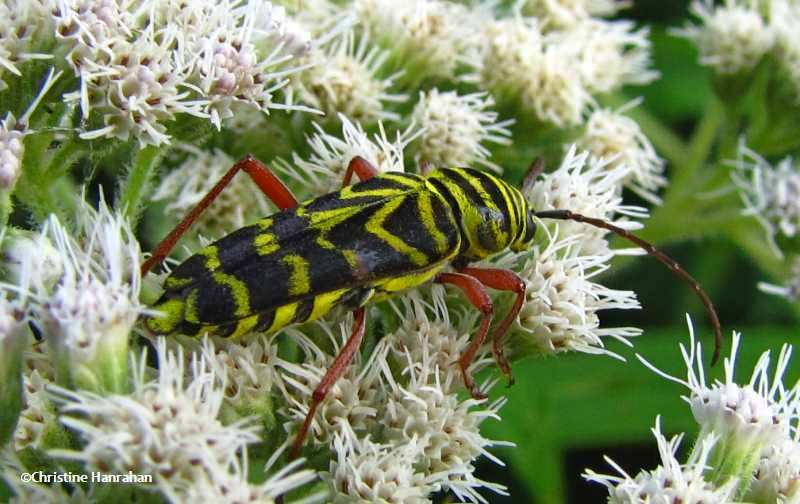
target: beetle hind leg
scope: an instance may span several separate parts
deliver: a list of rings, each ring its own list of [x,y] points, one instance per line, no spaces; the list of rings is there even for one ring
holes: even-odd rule
[[[360,307],[354,311],[354,320],[351,334],[345,344],[339,351],[333,362],[313,392],[308,412],[299,431],[296,435],[290,453],[290,460],[296,459],[299,455],[305,439],[309,431],[318,407],[325,398],[332,387],[345,372],[359,349],[365,333],[365,307]]]

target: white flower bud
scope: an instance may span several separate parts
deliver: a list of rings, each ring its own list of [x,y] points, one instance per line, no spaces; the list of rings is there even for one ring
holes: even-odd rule
[[[483,93],[459,95],[455,92],[442,92],[434,89],[427,93],[420,91],[420,98],[412,113],[412,121],[420,127],[422,132],[415,143],[417,159],[431,163],[435,167],[449,167],[468,166],[477,163],[500,172],[499,167],[488,160],[491,152],[481,143],[490,142],[506,145],[510,144],[510,131],[506,128],[512,124],[514,120],[497,121],[498,114],[487,109],[494,105],[492,98]]]
[[[579,141],[581,146],[589,150],[595,157],[613,160],[609,167],[624,166],[628,172],[622,182],[641,197],[654,204],[661,203],[656,192],[667,184],[667,180],[664,176],[665,161],[659,157],[651,143],[634,120],[624,115],[623,111],[640,103],[635,100],[618,111],[607,109],[595,109],[589,117],[584,135]]]
[[[775,32],[761,16],[757,3],[750,0],[726,0],[724,5],[715,6],[712,0],[694,0],[690,9],[700,21],[701,25],[690,25],[677,32],[696,43],[699,49],[701,63],[710,67],[722,74],[733,74],[752,69],[772,47],[775,41]]]
[[[586,480],[606,485],[609,493],[608,504],[668,503],[699,504],[713,503],[726,504],[733,502],[738,480],[734,479],[718,486],[708,481],[705,475],[711,461],[713,448],[721,442],[717,436],[709,435],[702,437],[695,446],[686,464],[681,464],[676,457],[683,435],[676,436],[668,441],[661,432],[659,418],[653,431],[656,438],[661,458],[661,465],[651,471],[643,471],[634,477],[630,476],[618,465],[608,458],[606,459],[621,476],[602,475],[588,469],[584,476]]]

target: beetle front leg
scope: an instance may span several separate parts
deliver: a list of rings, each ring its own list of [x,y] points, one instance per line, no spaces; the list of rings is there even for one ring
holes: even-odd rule
[[[456,273],[439,273],[435,279],[436,283],[452,285],[462,290],[471,304],[481,311],[482,315],[481,323],[477,333],[458,360],[463,377],[465,386],[470,392],[473,398],[482,399],[486,397],[477,387],[469,369],[477,352],[485,341],[491,321],[493,312],[493,307],[491,299],[483,285],[475,278],[466,274]]]
[[[236,174],[241,170],[248,174],[266,196],[281,210],[298,207],[297,199],[278,177],[271,172],[265,165],[251,156],[247,155],[231,167],[216,184],[203,198],[157,246],[151,255],[141,266],[141,272],[143,276],[165,259],[185,232],[213,202],[231,181]]]
[[[524,280],[512,271],[499,269],[462,267],[458,270],[462,273],[474,277],[484,285],[493,289],[512,292],[516,294],[515,302],[511,309],[492,335],[492,351],[498,366],[503,374],[507,377],[509,386],[513,384],[514,380],[509,363],[504,354],[503,340],[511,325],[516,319],[524,303],[526,287]]]
[[[353,174],[355,173],[361,182],[366,181],[372,178],[378,174],[378,171],[376,167],[366,159],[359,156],[354,156],[349,163],[344,176],[342,187],[345,187],[349,185]]]
[[[328,393],[330,389],[344,373],[359,349],[365,333],[365,307],[360,307],[354,311],[354,321],[351,335],[338,353],[329,369],[313,392],[309,410],[299,431],[295,437],[290,454],[290,460],[296,459],[299,455],[317,409]]]

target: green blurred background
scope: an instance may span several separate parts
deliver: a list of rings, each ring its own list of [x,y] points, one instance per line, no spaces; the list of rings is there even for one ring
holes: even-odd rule
[[[517,448],[500,447],[491,450],[507,463],[505,469],[483,459],[477,476],[508,485],[511,497],[485,494],[490,503],[527,502],[546,504],[606,502],[606,487],[585,482],[580,476],[587,467],[601,473],[615,473],[602,457],[608,454],[632,476],[644,469],[654,469],[660,462],[651,429],[660,414],[664,434],[687,433],[681,448],[684,458],[698,429],[682,396],[687,390],[648,371],[634,356],[639,353],[671,375],[685,377],[686,370],[677,345],[688,342],[685,313],[692,315],[696,332],[706,348],[706,367],[713,347],[710,328],[702,307],[690,289],[655,260],[643,257],[630,260],[618,259],[600,282],[613,288],[635,290],[643,306],[639,311],[613,311],[602,315],[604,326],[635,326],[645,329],[632,350],[612,341],[607,347],[627,359],[623,363],[608,357],[570,354],[548,359],[528,359],[515,364],[516,385],[508,390],[499,386],[495,393],[510,398],[501,412],[502,422],[487,421],[483,430],[489,438],[516,442]],[[771,348],[776,358],[782,343],[796,340],[797,309],[785,300],[756,291],[756,282],[768,279],[739,247],[724,237],[711,233],[691,242],[659,244],[703,284],[718,309],[726,340],[723,355],[729,355],[731,331],[743,332],[737,367],[739,381],[746,381],[760,353]],[[689,139],[712,92],[711,71],[698,65],[697,51],[689,41],[670,35],[668,29],[682,25],[687,18],[689,1],[637,0],[619,16],[651,27],[654,65],[663,75],[649,86],[627,89],[627,98],[645,97],[640,109],[670,127],[680,138]],[[792,366],[784,383],[792,384],[800,377],[800,368]],[[710,371],[710,378],[722,376],[721,364]],[[626,201],[637,202],[635,196],[627,193]]]

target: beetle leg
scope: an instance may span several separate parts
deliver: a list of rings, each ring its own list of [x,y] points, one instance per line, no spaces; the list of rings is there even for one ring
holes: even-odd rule
[[[464,267],[459,269],[460,272],[475,278],[487,287],[503,291],[509,291],[516,294],[516,301],[504,319],[494,331],[492,337],[492,350],[498,366],[503,374],[508,378],[509,387],[514,381],[510,366],[504,354],[503,345],[503,340],[511,325],[516,319],[524,303],[526,286],[524,281],[512,271],[499,269]]]
[[[290,455],[290,460],[297,459],[318,407],[327,395],[330,389],[345,372],[359,348],[365,332],[365,307],[354,310],[354,321],[351,335],[340,350],[331,366],[313,392],[309,410],[299,431],[294,440]]]
[[[439,273],[435,279],[435,283],[450,284],[462,290],[471,304],[481,311],[482,315],[481,323],[476,336],[472,340],[467,348],[458,359],[458,363],[462,372],[465,386],[470,392],[473,398],[480,399],[487,397],[478,388],[469,370],[471,364],[477,352],[485,340],[493,314],[493,307],[492,302],[485,288],[478,279],[463,273]]]
[[[196,220],[213,202],[231,181],[238,171],[244,170],[267,197],[281,210],[297,207],[299,202],[278,177],[273,174],[265,165],[251,156],[247,155],[231,167],[208,193],[158,245],[154,250],[152,254],[141,266],[141,272],[143,276],[165,259],[180,238]]]
[[[354,172],[358,176],[359,180],[364,181],[371,179],[378,174],[378,170],[374,165],[364,158],[359,156],[354,156],[349,163],[344,176],[342,187],[349,185]]]

